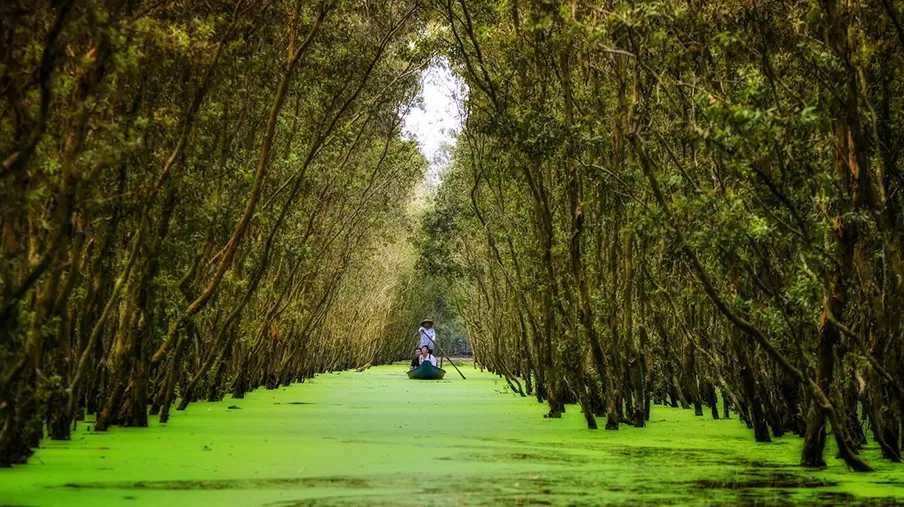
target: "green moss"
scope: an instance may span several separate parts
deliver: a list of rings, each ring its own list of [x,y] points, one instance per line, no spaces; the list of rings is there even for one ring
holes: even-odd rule
[[[493,376],[466,369],[464,382],[452,370],[442,382],[410,381],[401,365],[375,368],[363,373],[347,372],[319,376],[308,382],[273,391],[257,390],[243,400],[191,404],[186,412],[175,412],[169,424],[142,428],[117,428],[98,434],[81,425],[70,442],[45,441],[28,465],[0,471],[0,505],[152,505],[159,507],[182,505],[227,505],[386,504],[598,504],[634,502],[691,504],[781,502],[851,504],[904,499],[904,469],[881,459],[876,448],[870,447],[862,453],[879,471],[871,474],[851,474],[829,448],[827,470],[807,471],[797,466],[802,440],[791,435],[766,445],[753,442],[752,433],[735,419],[718,421],[694,416],[692,411],[655,406],[647,429],[624,428],[616,432],[586,430],[578,408],[571,405],[562,420],[542,419],[545,406],[503,392],[505,384]]]

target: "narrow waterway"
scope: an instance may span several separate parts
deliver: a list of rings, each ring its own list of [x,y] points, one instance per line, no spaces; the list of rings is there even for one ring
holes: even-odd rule
[[[655,406],[647,429],[624,428],[616,432],[586,430],[578,408],[571,405],[562,420],[542,419],[546,407],[508,393],[504,381],[466,367],[463,381],[451,369],[443,382],[409,381],[401,364],[359,371],[319,375],[313,380],[272,391],[258,389],[245,399],[193,404],[166,426],[152,422],[152,429],[113,428],[104,434],[91,431],[91,423],[81,424],[70,442],[44,441],[28,465],[0,470],[0,505],[150,505],[161,507],[184,505],[397,505],[401,504],[504,505],[545,504],[561,505],[779,503],[874,504],[904,500],[904,478],[871,447],[863,453],[881,469],[873,474],[851,474],[834,458],[826,471],[807,471],[792,465],[800,451],[801,439],[792,436],[759,445],[736,419],[716,421],[693,416],[693,411]]]

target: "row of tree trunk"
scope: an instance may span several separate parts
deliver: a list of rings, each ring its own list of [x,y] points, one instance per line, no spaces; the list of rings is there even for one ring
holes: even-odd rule
[[[439,215],[454,217],[454,228],[429,230],[446,244],[428,267],[451,284],[479,363],[505,377],[514,391],[549,404],[548,417],[559,417],[568,403],[578,403],[590,429],[604,416],[606,429],[647,424],[652,402],[687,407],[715,418],[738,414],[761,443],[791,432],[804,438],[802,465],[825,466],[826,439],[831,434],[839,457],[856,471],[872,470],[858,451],[875,443],[884,458],[900,463],[904,417],[904,321],[899,310],[904,300],[902,169],[896,146],[901,131],[904,50],[899,9],[892,2],[575,2],[511,1],[502,9],[490,1],[447,0],[438,4],[448,30],[447,49],[470,88],[466,123],[441,190]]]
[[[419,73],[430,53],[409,45],[420,15],[417,2],[396,1],[377,6],[332,0],[250,2],[246,0],[137,2],[64,0],[51,2],[4,2],[0,10],[0,329],[0,467],[24,462],[43,438],[68,439],[76,422],[96,415],[95,432],[115,426],[147,426],[149,414],[163,422],[195,401],[239,397],[260,386],[271,389],[324,372],[397,358],[398,340],[387,326],[415,262],[404,236],[411,190],[423,177],[426,163],[414,143],[401,137],[402,118],[417,92]],[[397,253],[387,261],[376,255],[383,250]]]

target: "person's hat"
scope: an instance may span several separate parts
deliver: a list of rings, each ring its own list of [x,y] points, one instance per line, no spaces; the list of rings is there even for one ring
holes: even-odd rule
[[[420,326],[422,326],[426,323],[431,323],[429,324],[434,325],[434,323],[432,319],[430,318],[425,318],[425,319],[421,321]]]

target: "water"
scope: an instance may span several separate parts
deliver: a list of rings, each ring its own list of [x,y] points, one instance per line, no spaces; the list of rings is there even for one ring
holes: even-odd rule
[[[403,364],[356,372],[333,373],[274,391],[259,389],[242,400],[191,404],[185,412],[174,412],[170,423],[149,428],[114,428],[105,434],[89,431],[90,424],[81,424],[70,442],[45,441],[28,465],[0,471],[0,505],[118,505],[168,507],[183,505],[253,505],[283,507],[306,505],[550,505],[663,504],[692,505],[822,503],[830,505],[904,502],[904,467],[880,460],[878,448],[868,448],[862,453],[879,471],[871,474],[849,473],[830,447],[827,452],[828,469],[810,472],[797,466],[802,440],[791,435],[767,444],[754,443],[751,432],[735,419],[717,421],[692,415],[694,411],[654,406],[648,428],[624,427],[616,432],[586,430],[578,407],[570,406],[561,420],[543,419],[547,407],[509,393],[503,380],[465,367],[466,381],[450,369],[443,382],[408,381]]]

